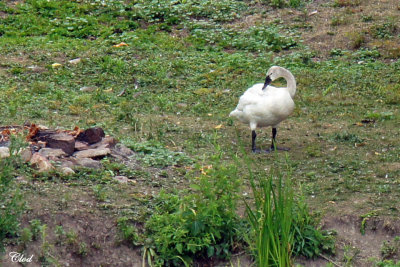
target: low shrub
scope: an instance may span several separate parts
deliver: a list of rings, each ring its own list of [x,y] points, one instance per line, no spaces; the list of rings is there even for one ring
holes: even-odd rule
[[[201,175],[197,177],[191,187],[194,191],[182,197],[161,192],[156,199],[155,211],[146,224],[145,228],[147,240],[145,252],[148,254],[146,258],[155,266],[178,266],[184,264],[188,267],[194,259],[217,258],[227,258],[242,242],[243,222],[236,213],[238,195],[240,184],[235,166],[221,166],[219,162],[220,156],[215,156],[213,165],[202,169]]]

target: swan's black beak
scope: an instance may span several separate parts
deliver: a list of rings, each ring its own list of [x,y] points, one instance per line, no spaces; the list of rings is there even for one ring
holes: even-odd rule
[[[266,79],[263,87],[262,90],[264,90],[271,82],[272,81],[269,75],[265,77],[267,78]]]

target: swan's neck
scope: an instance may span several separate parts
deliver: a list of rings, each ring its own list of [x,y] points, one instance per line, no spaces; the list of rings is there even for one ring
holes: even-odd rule
[[[287,89],[289,92],[292,98],[295,96],[296,90],[296,81],[294,77],[288,70],[284,69],[282,71],[282,77],[286,80],[287,84]]]

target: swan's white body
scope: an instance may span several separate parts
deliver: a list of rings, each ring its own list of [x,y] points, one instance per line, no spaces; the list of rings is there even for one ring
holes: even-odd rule
[[[263,84],[261,82],[260,84],[256,84],[251,87],[240,97],[239,102],[235,110],[233,110],[229,115],[235,117],[240,121],[250,125],[251,130],[254,130],[258,127],[265,127],[269,126],[276,127],[279,123],[287,118],[293,111],[295,106],[292,98],[286,88],[280,88],[269,86],[262,91]]]
[[[242,122],[250,125],[251,130],[254,131],[258,127],[264,127],[271,126],[275,128],[293,112],[295,105],[293,100],[296,90],[296,82],[294,76],[287,70],[281,67],[273,66],[268,70],[267,77],[272,81],[281,77],[285,78],[287,82],[287,87],[279,88],[262,83],[256,84],[251,87],[240,97],[239,102],[235,110],[232,111],[229,116],[235,117]],[[255,136],[254,135],[253,142],[254,143]]]

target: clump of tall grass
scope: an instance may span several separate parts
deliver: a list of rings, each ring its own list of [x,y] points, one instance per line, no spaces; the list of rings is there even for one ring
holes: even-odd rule
[[[272,175],[265,180],[262,178],[257,179],[250,175],[250,181],[255,203],[254,209],[246,202],[246,210],[252,229],[252,235],[257,266],[261,267],[276,266],[291,266],[291,260],[293,237],[292,225],[293,221],[292,213],[293,205],[293,190],[288,177],[284,178],[280,173],[274,183],[274,176]]]
[[[287,172],[282,172],[279,170],[273,172],[267,177],[253,175],[249,167],[250,184],[254,200],[254,205],[245,202],[246,208],[246,212],[251,229],[250,234],[249,243],[254,255],[256,263],[258,267],[264,267],[277,266],[281,267],[292,266],[292,260],[295,255],[301,255],[310,258],[318,257],[322,253],[334,254],[335,246],[334,233],[320,230],[317,226],[318,222],[310,213],[304,198],[299,195],[294,193],[294,187],[291,182],[292,176],[292,171],[288,163],[287,166]]]

